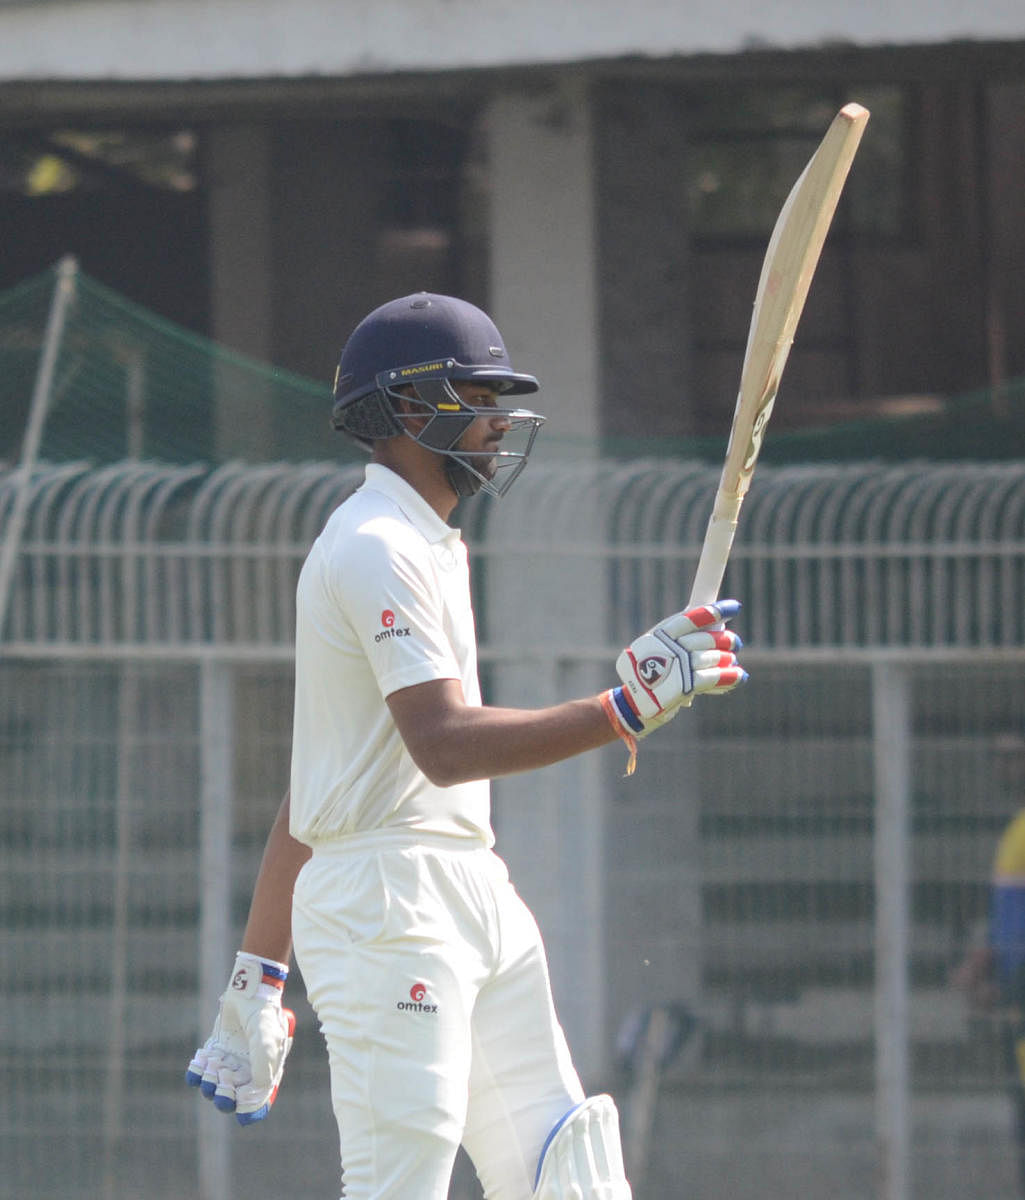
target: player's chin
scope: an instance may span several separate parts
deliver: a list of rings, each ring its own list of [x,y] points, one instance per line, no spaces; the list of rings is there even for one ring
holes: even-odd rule
[[[492,453],[481,453],[467,456],[474,470],[489,481],[493,480],[498,470],[498,457]]]

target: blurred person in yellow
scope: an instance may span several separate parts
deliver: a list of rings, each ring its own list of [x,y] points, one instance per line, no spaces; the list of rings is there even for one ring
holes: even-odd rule
[[[994,776],[1002,793],[1021,807],[1005,827],[997,842],[992,869],[988,916],[954,976],[955,983],[964,990],[974,1011],[996,1020],[1004,1050],[1014,1114],[1020,1194],[1025,1199],[1025,736],[1010,732],[994,739]]]

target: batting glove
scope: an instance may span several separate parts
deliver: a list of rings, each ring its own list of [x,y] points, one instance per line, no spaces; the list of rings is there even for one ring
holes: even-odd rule
[[[295,1016],[280,1003],[289,968],[283,964],[239,951],[228,987],[220,998],[218,1015],[210,1038],[196,1052],[185,1074],[187,1084],[195,1087],[223,1113],[235,1112],[238,1122],[244,1126],[266,1118],[275,1100],[295,1031]]]
[[[722,626],[741,610],[737,600],[722,600],[714,604],[679,612],[660,622],[632,642],[617,658],[616,668],[623,685],[611,691],[609,706],[627,736],[640,739],[669,720],[697,694],[729,692],[749,677],[737,663],[736,652],[743,646],[740,637]]]

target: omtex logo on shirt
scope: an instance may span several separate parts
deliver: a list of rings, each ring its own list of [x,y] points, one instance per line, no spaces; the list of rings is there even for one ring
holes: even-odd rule
[[[439,1005],[430,1003],[426,986],[421,981],[413,984],[409,992],[410,1000],[397,1002],[396,1007],[399,1011],[424,1013],[430,1015],[437,1015]]]
[[[389,609],[384,609],[381,615],[382,632],[375,635],[375,642],[379,643],[390,638],[411,636],[411,628],[396,626],[395,613]]]

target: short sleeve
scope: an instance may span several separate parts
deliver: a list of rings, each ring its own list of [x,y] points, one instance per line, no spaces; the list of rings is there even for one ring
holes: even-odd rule
[[[445,592],[430,543],[400,522],[381,519],[364,525],[329,562],[329,586],[375,676],[383,696],[414,684],[448,678],[460,679],[462,672],[446,626]]]

